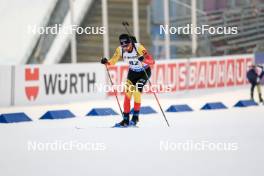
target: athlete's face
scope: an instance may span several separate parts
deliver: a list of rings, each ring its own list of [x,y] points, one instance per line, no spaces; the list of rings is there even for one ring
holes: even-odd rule
[[[132,43],[128,43],[127,45],[123,46],[124,50],[127,52],[133,51],[132,50]]]

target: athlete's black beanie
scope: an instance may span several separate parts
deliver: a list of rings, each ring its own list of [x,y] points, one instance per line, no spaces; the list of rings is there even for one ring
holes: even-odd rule
[[[121,34],[119,37],[119,41],[121,45],[125,45],[132,42],[131,41],[131,40],[128,34]]]

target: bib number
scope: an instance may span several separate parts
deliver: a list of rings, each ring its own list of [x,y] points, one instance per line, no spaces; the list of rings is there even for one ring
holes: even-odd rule
[[[129,61],[129,64],[132,65],[138,65],[138,62],[140,61],[134,60],[133,61]]]

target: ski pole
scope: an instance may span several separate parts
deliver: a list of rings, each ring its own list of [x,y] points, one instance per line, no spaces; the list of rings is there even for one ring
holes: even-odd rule
[[[160,109],[165,120],[168,127],[170,127],[169,123],[163,109],[157,96],[155,92],[152,92],[155,98]],[[138,56],[139,54],[135,46],[134,45],[133,40],[131,38],[131,34],[128,29],[127,26],[129,26],[129,23],[124,21],[123,23],[122,21],[122,24],[125,28],[127,32],[129,35],[130,39],[133,44],[133,46],[135,49],[137,53]],[[143,68],[145,75],[148,81],[150,86],[152,87],[152,84],[149,78],[149,76],[148,76],[146,71],[141,62],[139,63],[141,63],[141,67]]]
[[[121,107],[117,94],[117,92],[114,88],[114,92],[117,103],[119,107],[119,109],[121,113],[122,117],[123,117],[123,113]],[[114,84],[113,83],[109,70],[106,64],[104,64],[106,68],[106,70],[108,74],[108,75],[109,78],[112,88]]]
[[[163,109],[158,98],[156,93],[154,91],[152,92],[154,96],[161,111],[166,122],[168,127],[170,127],[169,123],[167,119]],[[152,84],[147,74],[145,69],[142,64],[141,62],[141,67],[143,68],[145,75],[146,76],[149,83],[150,87],[152,87]]]

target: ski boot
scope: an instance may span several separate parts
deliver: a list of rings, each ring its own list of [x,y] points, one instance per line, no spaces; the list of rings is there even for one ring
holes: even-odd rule
[[[124,119],[120,122],[115,124],[114,127],[119,128],[125,128],[129,126],[129,113],[123,113],[123,117]]]
[[[139,120],[138,115],[133,115],[133,116],[129,124],[130,126],[135,127],[136,127],[137,124]]]

